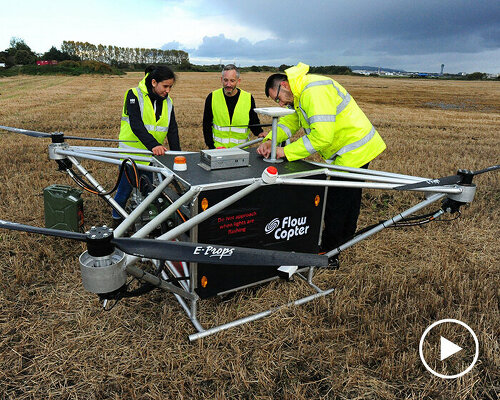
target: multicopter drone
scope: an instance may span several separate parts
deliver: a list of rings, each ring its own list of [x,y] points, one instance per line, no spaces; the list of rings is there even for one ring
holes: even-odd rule
[[[294,111],[270,106],[255,111],[272,117],[272,151],[269,160],[256,155],[255,149],[242,150],[263,139],[257,139],[234,148],[196,152],[168,152],[163,156],[154,156],[150,165],[134,163],[138,161],[150,161],[151,151],[127,148],[125,156],[123,149],[107,147],[70,146],[65,139],[113,141],[69,136],[59,133],[47,133],[1,126],[0,129],[37,137],[51,138],[49,157],[82,187],[99,195],[123,217],[123,222],[114,230],[106,226],[94,227],[85,233],[37,227],[0,220],[0,227],[86,242],[88,248],[79,258],[83,284],[86,290],[99,295],[105,309],[122,298],[143,294],[155,288],[171,292],[185,311],[197,331],[189,336],[190,341],[264,317],[284,307],[303,304],[330,293],[335,289],[322,289],[313,283],[315,269],[328,267],[328,259],[385,228],[401,224],[431,222],[446,213],[458,213],[461,206],[473,200],[477,188],[472,182],[475,175],[499,169],[498,164],[479,171],[459,170],[456,175],[435,179],[305,161],[284,162],[276,159],[276,133],[278,117]],[[425,200],[389,219],[364,230],[338,247],[322,255],[318,255],[327,187],[342,187],[422,192],[426,194]],[[214,296],[226,294],[281,278],[289,279],[293,276],[303,279],[316,293],[279,307],[206,329],[197,320],[198,301]],[[152,171],[154,180],[141,186],[137,174],[128,178],[136,186],[128,209],[123,209],[93,176],[82,165],[81,160],[91,160],[122,166],[119,173],[126,173],[126,169]],[[441,204],[437,211],[424,215],[414,216],[418,211],[440,200]],[[137,278],[142,286],[131,290],[129,277]],[[144,261],[152,264],[153,268],[142,267]]]

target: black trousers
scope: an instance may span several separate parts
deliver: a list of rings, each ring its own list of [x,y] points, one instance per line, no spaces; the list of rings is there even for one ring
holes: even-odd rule
[[[321,249],[324,251],[329,251],[348,241],[352,237],[356,231],[357,225],[357,221],[359,216],[361,203],[362,189],[355,188],[329,187],[328,192],[324,220],[324,229],[322,237],[322,242]],[[336,181],[345,181],[348,179],[335,178]],[[361,167],[367,169],[369,162]]]

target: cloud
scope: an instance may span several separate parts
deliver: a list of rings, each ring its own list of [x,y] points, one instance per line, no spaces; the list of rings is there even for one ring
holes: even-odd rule
[[[23,12],[19,13],[15,7],[4,7],[0,16],[0,49],[8,48],[10,36],[21,37],[34,51],[45,52],[53,45],[60,47],[63,40],[87,41],[96,44],[151,48],[172,48],[187,51],[193,62],[208,63],[212,60],[236,61],[241,65],[270,65],[291,64],[301,61],[314,65],[358,65],[362,64],[425,69],[439,61],[434,70],[438,72],[441,62],[449,66],[448,71],[471,71],[500,72],[500,2],[496,0],[484,0],[473,2],[469,0],[388,0],[381,1],[365,0],[289,0],[285,3],[260,0],[241,2],[225,0],[150,0],[139,2],[132,0],[113,1],[87,0],[84,4],[59,0],[46,1],[34,0],[23,0]]]
[[[280,48],[280,54],[285,53],[295,53],[301,49],[301,44],[290,42],[284,42],[277,39],[267,39],[253,43],[246,38],[232,39],[226,38],[224,34],[210,37],[205,36],[202,41],[201,45],[192,52],[193,56],[198,57],[210,57],[228,59],[237,59],[241,61],[253,59],[264,60],[272,60],[277,61],[281,59],[281,55],[276,58],[276,50]]]
[[[165,44],[161,46],[161,50],[183,50],[182,46],[181,45],[178,41],[170,41],[172,42],[165,43]]]
[[[472,3],[465,0],[421,0],[417,2],[406,0],[387,0],[383,2],[375,2],[371,0],[331,1],[310,0],[306,3],[302,0],[288,0],[286,4],[259,0],[237,4],[228,0],[211,0],[214,9],[225,9],[227,19],[233,19],[235,23],[253,28],[257,32],[268,29],[271,33],[271,38],[251,41],[246,36],[228,37],[226,31],[217,35],[207,35],[192,55],[196,57],[236,57],[249,60],[253,59],[255,63],[286,63],[300,60],[318,65],[335,64],[351,65],[364,58],[368,60],[399,59],[401,64],[418,65],[418,59],[432,60],[441,57],[454,63],[461,58],[462,65],[478,64],[479,59],[467,60],[473,54],[480,58],[486,68],[497,69],[500,64],[498,56],[500,47],[500,2],[496,0],[484,0]]]

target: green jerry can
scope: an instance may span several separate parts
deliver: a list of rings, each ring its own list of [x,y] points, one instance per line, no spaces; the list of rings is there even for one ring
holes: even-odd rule
[[[82,191],[78,189],[63,185],[55,184],[47,187],[43,190],[44,196],[45,224],[47,228],[57,229],[78,232],[82,232],[84,223],[83,204],[83,200],[81,197]]]

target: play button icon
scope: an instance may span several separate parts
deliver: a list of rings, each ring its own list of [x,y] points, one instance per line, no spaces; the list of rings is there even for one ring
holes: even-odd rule
[[[442,361],[446,359],[456,353],[464,349],[450,341],[442,336],[440,338],[440,361]]]
[[[446,379],[451,379],[460,377],[464,375],[472,369],[479,357],[479,345],[477,337],[470,327],[462,321],[451,319],[445,319],[434,322],[424,332],[420,340],[419,349],[419,354],[422,362],[427,370],[438,377]]]

